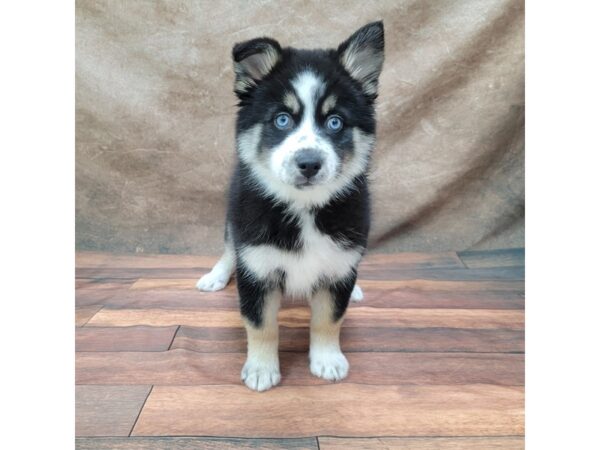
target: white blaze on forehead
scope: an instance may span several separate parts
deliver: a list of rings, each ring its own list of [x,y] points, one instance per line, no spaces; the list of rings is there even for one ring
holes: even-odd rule
[[[292,83],[296,92],[296,94],[304,106],[304,108],[311,111],[312,116],[314,116],[316,103],[323,94],[325,90],[325,84],[322,79],[312,72],[306,71],[297,76]],[[307,111],[305,111],[305,117],[306,115]]]
[[[335,157],[334,152],[329,141],[320,136],[315,121],[316,110],[317,104],[325,89],[325,85],[322,79],[312,72],[306,71],[300,74],[292,81],[292,85],[295,91],[297,97],[302,104],[304,108],[302,117],[298,126],[285,140],[279,148],[287,154],[292,153],[304,148],[312,148],[325,153],[330,153],[330,156]],[[330,167],[330,169],[335,169],[335,167]]]
[[[304,106],[304,113],[302,119],[302,124],[310,124],[311,127],[314,126],[314,121],[316,106],[318,101],[323,94],[325,89],[325,85],[322,79],[309,71],[307,71],[300,74],[292,83],[298,97]]]

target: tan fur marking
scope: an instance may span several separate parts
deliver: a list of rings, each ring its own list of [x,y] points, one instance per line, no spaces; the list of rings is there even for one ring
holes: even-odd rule
[[[337,101],[337,99],[336,95],[332,94],[324,101],[322,107],[322,111],[323,115],[327,115],[335,106]]]
[[[283,102],[285,106],[286,106],[295,114],[297,114],[300,110],[300,106],[299,102],[297,98],[294,94],[290,92],[286,92],[283,98]]]
[[[340,59],[341,63],[348,71],[352,77],[363,84],[364,91],[369,94],[375,94],[377,91],[377,76],[382,69],[383,61],[383,52],[379,52],[369,47],[362,47],[352,42]]]

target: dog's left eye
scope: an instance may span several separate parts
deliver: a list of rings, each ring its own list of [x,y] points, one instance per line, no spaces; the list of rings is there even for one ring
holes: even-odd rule
[[[341,117],[337,115],[332,115],[327,118],[326,123],[326,127],[331,131],[336,132],[342,129],[343,125],[343,121]]]
[[[292,120],[291,116],[287,113],[279,113],[275,118],[274,123],[277,128],[281,130],[284,130],[290,128],[292,124]]]

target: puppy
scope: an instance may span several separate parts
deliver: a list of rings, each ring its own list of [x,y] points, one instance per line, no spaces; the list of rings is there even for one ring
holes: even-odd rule
[[[370,221],[370,212],[367,174],[376,131],[374,104],[384,57],[384,24],[380,21],[363,26],[336,49],[306,50],[283,48],[272,38],[259,38],[234,45],[235,93],[239,99],[236,128],[237,164],[231,181],[225,232],[225,252],[213,269],[198,281],[197,288],[203,291],[214,291],[225,288],[235,270],[241,311],[247,333],[247,359],[241,373],[242,379],[251,390],[264,391],[278,384],[280,380],[277,315],[283,295],[308,299],[311,309],[309,361],[312,374],[334,382],[347,376],[350,365],[340,349],[339,337],[342,321],[350,299],[361,300],[363,295],[356,283],[357,267],[366,248]]]

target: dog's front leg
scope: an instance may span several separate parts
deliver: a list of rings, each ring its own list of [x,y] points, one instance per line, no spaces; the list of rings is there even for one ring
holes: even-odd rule
[[[313,375],[332,381],[341,380],[347,376],[349,368],[348,361],[341,351],[339,337],[344,314],[347,307],[354,284],[354,279],[344,281],[318,291],[311,300],[310,347],[309,357],[310,361],[310,369]]]
[[[241,311],[247,334],[247,358],[241,373],[241,378],[249,388],[258,391],[264,391],[280,383],[280,375],[278,351],[278,327],[277,314],[280,306],[282,294],[279,288],[267,288],[256,282],[250,280],[238,273],[238,288],[240,295]]]

